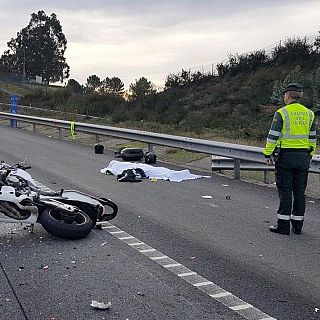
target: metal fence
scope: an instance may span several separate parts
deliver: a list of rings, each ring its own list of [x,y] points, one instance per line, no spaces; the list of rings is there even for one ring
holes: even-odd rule
[[[219,142],[207,140],[163,134],[137,130],[90,124],[78,122],[74,122],[75,131],[88,133],[96,135],[96,141],[99,141],[99,135],[109,136],[148,143],[148,149],[152,151],[154,145],[159,145],[187,150],[204,153],[210,155],[215,155],[233,159],[234,179],[240,179],[241,159],[244,163],[249,161],[256,164],[265,164],[265,159],[262,152],[263,148],[250,146]],[[62,129],[69,130],[72,122],[63,120],[53,119],[7,113],[0,112],[0,118],[9,119],[30,123],[33,125],[33,132],[37,132],[37,125],[43,125],[57,128],[59,132],[59,138],[62,139]],[[310,172],[320,174],[320,155],[314,155],[310,167]],[[272,168],[266,168],[266,172]],[[217,170],[223,170],[221,168]]]

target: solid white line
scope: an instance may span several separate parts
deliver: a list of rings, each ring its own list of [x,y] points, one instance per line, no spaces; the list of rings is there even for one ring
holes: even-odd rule
[[[197,287],[208,285],[213,284],[213,282],[208,281],[206,282],[202,282],[194,284],[193,285]]]
[[[145,243],[141,242],[136,242],[138,243],[132,243],[127,245],[134,246],[138,245],[142,245]]]
[[[117,239],[121,240],[131,239],[135,238],[132,236],[127,236],[129,237],[120,237]]]
[[[164,259],[169,257],[165,256],[158,256],[156,257],[151,257],[152,260],[159,260]]]
[[[118,227],[113,226],[106,226],[104,227],[102,228],[104,229],[116,228]]]
[[[220,293],[215,294],[211,294],[209,295],[213,298],[218,298],[227,296],[232,295],[230,292],[222,292]]]
[[[168,268],[180,266],[183,266],[179,263],[175,263],[173,264],[163,265],[163,267]]]
[[[231,307],[229,308],[235,311],[240,310],[241,310],[253,307],[251,304],[241,304],[243,305],[233,306],[235,307]]]
[[[184,273],[178,274],[179,277],[183,277],[192,275],[196,275],[198,273],[194,272],[188,272]]]
[[[114,234],[124,233],[126,231],[110,231],[109,233],[113,235]]]
[[[142,253],[149,252],[153,252],[157,250],[155,249],[146,249],[142,250],[140,250],[138,251]]]

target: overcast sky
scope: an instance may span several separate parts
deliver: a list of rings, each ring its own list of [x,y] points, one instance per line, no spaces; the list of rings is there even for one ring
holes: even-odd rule
[[[43,10],[48,14],[56,13],[68,42],[66,58],[71,70],[70,77],[84,84],[88,76],[95,74],[101,78],[117,76],[123,80],[126,86],[143,76],[159,85],[163,85],[166,75],[185,69],[197,67],[209,70],[210,64],[220,62],[227,58],[228,53],[242,53],[264,48],[271,49],[280,40],[290,37],[316,36],[320,28],[320,0],[270,0],[266,1],[252,0],[226,0],[222,1],[210,0],[59,0],[50,1],[28,0],[0,0],[0,55],[7,49],[7,42],[29,23],[31,13]]]

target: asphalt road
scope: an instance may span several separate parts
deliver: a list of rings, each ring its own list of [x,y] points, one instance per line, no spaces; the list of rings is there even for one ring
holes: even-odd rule
[[[285,236],[273,234],[268,231],[269,224],[275,222],[278,199],[275,189],[251,184],[219,176],[177,183],[165,181],[133,183],[119,183],[114,176],[103,176],[99,171],[113,159],[113,152],[109,151],[102,155],[94,154],[92,146],[60,141],[22,131],[0,126],[0,158],[12,164],[28,157],[28,161],[33,167],[30,172],[34,178],[52,189],[76,189],[114,200],[119,206],[119,214],[105,230],[94,230],[87,238],[76,241],[65,241],[47,234],[39,224],[32,235],[20,225],[0,225],[0,319],[60,320],[79,319],[127,319],[131,320],[158,319],[215,319],[234,320],[239,319],[260,320],[264,319],[303,320],[320,319],[320,201],[309,198],[304,234]],[[112,303],[109,310],[94,310],[90,305],[92,300]],[[204,199],[204,195],[210,195],[212,199]]]

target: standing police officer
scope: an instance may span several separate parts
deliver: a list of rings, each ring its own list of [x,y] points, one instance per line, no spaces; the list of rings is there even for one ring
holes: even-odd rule
[[[266,158],[266,163],[273,166],[273,161],[271,156],[274,156],[276,174],[276,181],[280,202],[279,208],[277,212],[278,224],[268,229],[272,232],[288,235],[290,234],[290,222],[291,220],[292,231],[296,234],[301,234],[304,219],[305,207],[305,190],[307,185],[308,171],[311,159],[316,149],[316,138],[315,117],[313,112],[299,103],[303,94],[303,88],[301,84],[295,83],[291,83],[284,89],[284,100],[285,106],[277,110],[275,113],[268,136],[266,146],[263,152]],[[292,194],[293,196],[293,205],[292,202]]]

